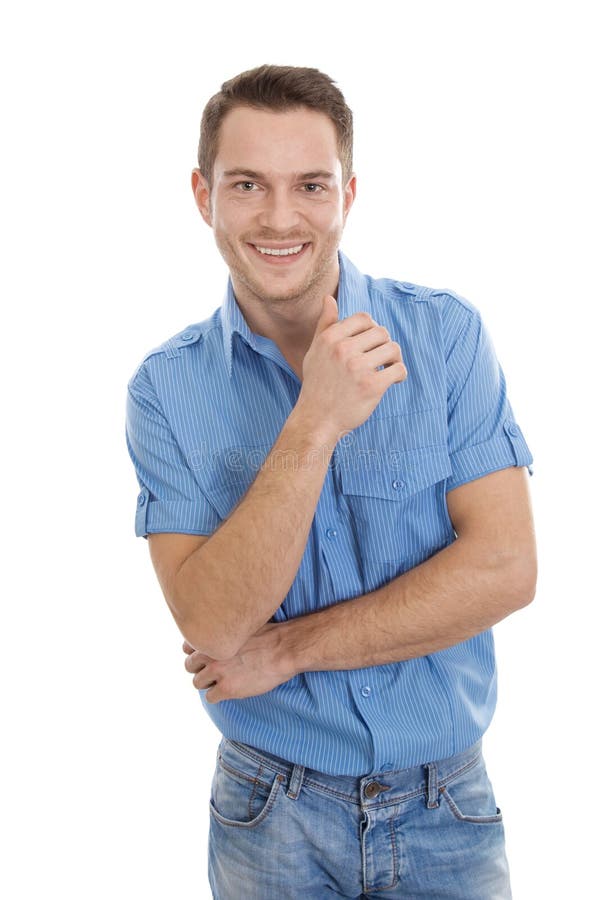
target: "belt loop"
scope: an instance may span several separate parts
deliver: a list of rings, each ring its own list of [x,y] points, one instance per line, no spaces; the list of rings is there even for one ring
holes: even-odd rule
[[[294,764],[289,783],[287,791],[287,795],[291,800],[296,800],[300,791],[304,777],[305,767],[298,764]]]
[[[427,809],[433,809],[439,807],[437,768],[434,762],[426,765],[428,773],[427,788]]]

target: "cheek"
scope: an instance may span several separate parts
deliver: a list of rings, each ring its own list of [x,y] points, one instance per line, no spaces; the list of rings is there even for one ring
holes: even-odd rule
[[[311,218],[312,222],[317,229],[324,233],[329,232],[336,233],[343,225],[343,208],[341,203],[331,204],[327,203],[320,207],[314,207]]]

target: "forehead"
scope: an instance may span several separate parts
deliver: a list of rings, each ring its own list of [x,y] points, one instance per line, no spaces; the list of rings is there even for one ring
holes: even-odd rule
[[[237,107],[227,113],[220,127],[217,153],[215,161],[215,175],[227,169],[244,167],[256,171],[270,170],[280,172],[329,170],[341,175],[341,165],[337,143],[337,133],[332,120],[324,113],[302,107],[279,112],[245,107]]]

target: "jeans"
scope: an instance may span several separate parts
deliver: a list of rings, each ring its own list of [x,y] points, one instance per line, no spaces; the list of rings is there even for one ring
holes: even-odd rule
[[[210,884],[215,900],[325,900],[329,898],[392,898],[438,900],[510,900],[511,892],[501,812],[497,807],[482,755],[481,741],[453,757],[412,768],[363,777],[331,776],[289,762],[224,737],[219,746],[211,792],[208,858]]]

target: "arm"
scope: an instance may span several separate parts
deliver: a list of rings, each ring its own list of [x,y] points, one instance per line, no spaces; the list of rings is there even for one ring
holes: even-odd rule
[[[243,642],[270,618],[290,588],[300,563],[333,448],[327,435],[312,429],[300,410],[295,409],[288,419],[258,475],[243,499],[228,519],[209,537],[162,533],[149,535],[151,558],[166,599],[180,631],[192,645],[216,657],[231,657]]]
[[[200,689],[215,684],[205,695],[209,702],[261,693],[304,671],[362,668],[423,656],[467,640],[531,601],[535,593],[536,557],[534,532],[525,469],[511,466],[456,488],[447,495],[448,510],[458,537],[454,543],[376,591],[284,623],[268,625],[250,640],[231,661],[215,661],[190,652],[185,668],[196,673],[193,684]]]
[[[299,399],[256,479],[234,512],[208,539],[175,534],[153,534],[150,539],[152,558],[161,586],[179,628],[189,644],[214,658],[230,658],[273,614],[281,604],[297,574],[331,455],[339,435],[359,425],[372,411],[388,386],[407,377],[398,344],[365,313],[358,313],[338,322],[335,301],[327,297],[314,336],[303,363],[303,383]]]
[[[513,467],[496,472],[459,487],[447,495],[449,513],[458,537],[453,543],[423,563],[372,593],[283,624],[280,654],[283,668],[298,671],[359,668],[404,660],[429,654],[464,641],[485,630],[531,601],[535,593],[536,567],[535,539],[525,469]]]

